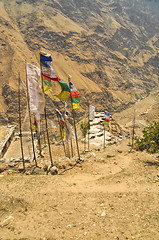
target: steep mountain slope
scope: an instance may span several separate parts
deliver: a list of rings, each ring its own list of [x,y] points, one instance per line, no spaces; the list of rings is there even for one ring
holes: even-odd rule
[[[1,77],[0,88],[0,100],[2,104],[1,113],[1,121],[5,122],[8,117],[11,122],[14,120],[10,117],[10,113],[15,113],[17,106],[16,101],[9,101],[10,90],[12,92],[12,96],[16,95],[18,73],[19,71],[25,80],[25,61],[38,65],[38,54],[40,48],[52,53],[54,69],[63,80],[67,81],[67,75],[70,74],[75,85],[80,91],[82,104],[80,111],[84,110],[89,102],[95,105],[98,110],[108,109],[110,111],[122,109],[127,105],[148,94],[154,87],[159,85],[158,77],[159,71],[159,14],[158,16],[159,5],[159,1],[137,0],[79,0],[41,0],[37,1],[29,0],[0,0],[0,21],[1,31],[0,44],[1,62],[0,73]],[[58,106],[60,102],[50,96],[49,112],[53,111],[54,105]]]

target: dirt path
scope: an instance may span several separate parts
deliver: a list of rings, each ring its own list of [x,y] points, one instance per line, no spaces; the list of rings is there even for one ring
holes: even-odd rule
[[[13,217],[6,226],[0,227],[0,239],[4,240],[9,239],[27,239],[31,240],[35,239],[39,240],[66,239],[101,239],[105,240],[120,239],[130,239],[159,240],[159,210],[158,197],[159,187],[158,168],[159,164],[156,160],[156,156],[152,156],[145,153],[128,153],[127,141],[123,141],[118,147],[114,145],[109,147],[104,151],[94,151],[97,157],[92,157],[89,152],[84,156],[85,160],[83,163],[78,165],[70,171],[66,171],[63,175],[58,175],[54,176],[48,175],[37,176],[31,175],[27,176],[18,174],[6,175],[0,178],[1,195],[0,218],[1,223],[9,216]]]

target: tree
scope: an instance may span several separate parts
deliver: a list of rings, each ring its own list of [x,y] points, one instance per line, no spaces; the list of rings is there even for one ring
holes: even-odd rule
[[[142,151],[146,149],[147,151],[151,153],[155,153],[159,152],[159,122],[154,121],[153,124],[148,127],[144,128],[143,133],[143,137],[141,138],[135,138],[135,149],[138,150]]]
[[[86,136],[89,129],[89,122],[82,122],[80,125],[80,129],[84,138],[85,138],[84,143],[84,152],[86,148]]]

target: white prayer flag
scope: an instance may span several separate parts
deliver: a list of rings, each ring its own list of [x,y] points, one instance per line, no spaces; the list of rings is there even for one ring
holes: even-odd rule
[[[53,123],[53,121],[51,121],[51,127],[53,128],[57,128]]]
[[[30,104],[30,111],[41,114],[44,113],[44,109],[45,103],[44,96],[40,83],[40,68],[39,68],[36,66],[28,63],[26,64],[27,76],[28,90],[29,94]]]
[[[71,140],[75,139],[75,134],[72,126],[69,122],[68,125],[69,135],[69,139],[73,139]]]
[[[89,105],[89,120],[93,120],[95,116],[95,107],[91,105]]]

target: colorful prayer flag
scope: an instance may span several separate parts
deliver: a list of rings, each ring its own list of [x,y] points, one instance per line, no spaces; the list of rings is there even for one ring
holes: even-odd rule
[[[33,129],[36,133],[37,131],[37,121],[35,116],[34,115],[34,120]]]
[[[43,88],[45,93],[50,93],[52,92],[52,88],[51,81],[56,81],[59,85],[61,89],[61,92],[58,94],[54,96],[58,98],[61,100],[67,101],[70,95],[70,89],[67,83],[60,79],[58,77],[55,71],[52,67],[52,59],[51,55],[46,53],[42,51],[40,53],[40,63],[41,67],[43,83]]]
[[[54,96],[64,101],[67,101],[70,95],[70,89],[67,83],[60,79],[58,79],[58,83],[61,89],[61,92],[58,94]]]
[[[108,126],[109,126],[110,118],[110,113],[109,113],[105,111],[105,125],[104,123],[105,127]]]
[[[65,112],[65,117],[68,122],[69,117],[68,119],[68,111]]]
[[[71,92],[72,104],[73,109],[78,109],[79,107],[79,101],[80,103],[79,95],[77,90],[72,83],[71,81],[69,84]]]
[[[61,134],[63,138],[66,136],[65,128],[66,124],[66,123],[61,113],[61,118],[59,122],[60,126]]]
[[[105,113],[105,121],[108,122],[110,121],[110,113],[106,112]]]
[[[28,89],[30,102],[30,111],[34,112],[35,113],[44,113],[44,109],[45,103],[44,96],[40,83],[41,83],[40,76],[40,68],[37,67],[37,66],[27,63],[26,64],[27,79]]]

